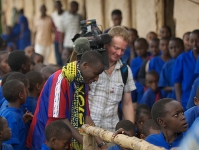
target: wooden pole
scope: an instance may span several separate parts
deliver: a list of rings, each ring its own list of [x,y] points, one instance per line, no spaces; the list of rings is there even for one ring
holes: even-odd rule
[[[94,136],[84,133],[82,134],[83,136],[83,150],[95,150],[96,149],[96,145],[94,140]]]
[[[113,132],[108,131],[101,128],[96,127],[88,125],[89,124],[84,124],[82,127],[84,133],[89,134],[95,136],[96,136],[107,142],[110,142],[115,143],[121,146],[122,147],[131,149],[136,150],[166,150],[163,148],[161,148],[153,145],[141,139],[139,139],[135,137],[130,137],[122,134],[118,134],[113,140],[112,138]],[[84,142],[83,145],[85,144]]]

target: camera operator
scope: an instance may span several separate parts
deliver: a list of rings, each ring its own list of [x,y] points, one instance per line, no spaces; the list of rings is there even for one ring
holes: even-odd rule
[[[111,36],[111,40],[108,44],[104,44],[108,54],[109,68],[101,73],[99,77],[98,81],[94,82],[90,84],[89,99],[90,113],[93,120],[96,126],[103,128],[110,131],[114,132],[116,124],[119,122],[118,114],[117,113],[118,109],[118,105],[122,98],[122,103],[123,119],[128,120],[134,122],[134,109],[131,97],[131,91],[136,89],[134,81],[133,82],[132,71],[128,65],[128,75],[127,80],[125,85],[124,85],[120,68],[123,66],[122,62],[120,59],[124,53],[128,44],[129,37],[128,32],[124,27],[119,26],[115,26],[107,33]],[[108,144],[109,147],[112,144]]]

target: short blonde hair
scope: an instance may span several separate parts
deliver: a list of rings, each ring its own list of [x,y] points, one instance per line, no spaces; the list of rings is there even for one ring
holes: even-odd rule
[[[111,38],[116,37],[121,37],[127,42],[129,42],[129,35],[127,29],[123,28],[125,27],[119,26],[115,26],[111,28],[108,33],[111,37]]]

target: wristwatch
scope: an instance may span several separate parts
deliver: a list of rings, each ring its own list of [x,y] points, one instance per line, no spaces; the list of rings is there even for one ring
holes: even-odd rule
[[[98,144],[98,146],[101,150],[102,146],[106,145],[106,143],[105,142],[101,142],[103,143]]]

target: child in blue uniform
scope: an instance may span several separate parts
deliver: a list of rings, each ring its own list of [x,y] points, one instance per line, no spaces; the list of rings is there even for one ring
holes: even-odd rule
[[[160,76],[160,78],[158,86],[161,88],[162,88],[166,95],[163,96],[166,96],[164,97],[171,98],[175,99],[174,84],[172,78],[173,67],[176,59],[184,50],[184,44],[182,40],[183,39],[177,38],[172,38],[169,43],[169,52],[172,58],[172,59],[165,63],[162,69]]]
[[[189,109],[195,106],[195,103],[194,98],[196,94],[198,86],[199,86],[199,78],[197,78],[194,82],[192,86],[192,87],[188,101],[186,108],[187,109]]]
[[[13,149],[12,145],[4,143],[2,142],[9,140],[11,137],[11,130],[8,125],[8,123],[6,119],[4,117],[0,116],[0,144],[1,150],[13,150]]]
[[[67,147],[68,149],[68,143],[71,141],[72,135],[71,129],[69,128],[67,124],[60,120],[56,120],[58,121],[54,121],[47,125],[45,129],[46,143],[42,145],[42,149],[40,150],[66,150]]]
[[[195,120],[199,115],[199,88],[198,86],[197,91],[194,98],[194,104],[197,106],[194,106],[186,111],[185,110],[185,115],[189,128],[190,128]]]
[[[25,74],[27,75],[24,75],[28,78],[29,82],[29,91],[28,96],[26,100],[26,104],[25,105],[27,106],[23,106],[27,108],[30,113],[31,111],[33,115],[34,114],[36,107],[38,98],[43,87],[45,82],[45,77],[40,73],[35,71],[31,71]]]
[[[153,105],[152,110],[152,117],[156,123],[160,126],[161,130],[161,133],[159,134],[153,134],[147,137],[146,140],[148,142],[152,144],[160,147],[164,147],[166,149],[172,149],[170,148],[179,146],[181,139],[182,141],[183,136],[183,132],[184,132],[187,130],[188,126],[184,115],[184,111],[182,106],[179,102],[172,99],[166,98],[165,98],[158,101]]]
[[[156,56],[159,56],[161,54],[160,51],[159,46],[159,42],[160,42],[158,38],[153,38],[155,39],[151,39],[149,43],[149,49],[150,55],[151,53],[150,59]]]
[[[29,83],[28,78],[23,74],[19,72],[14,72],[8,76],[6,80],[6,82],[14,79],[21,81],[25,86],[27,94],[28,93]],[[8,106],[8,100],[7,102],[6,98],[4,98],[1,100],[2,104],[0,108],[0,111],[4,109]],[[27,103],[23,104],[25,105],[21,105],[21,108],[23,112],[25,112],[27,108],[28,110],[29,106],[28,108]]]
[[[173,78],[175,85],[175,90],[176,100],[180,102],[182,102],[181,103],[183,107],[185,111],[186,109],[186,107],[189,96],[191,91],[191,87],[192,87],[194,81],[198,76],[199,70],[199,66],[197,69],[196,65],[198,57],[199,51],[199,30],[194,30],[190,35],[190,45],[192,50],[189,51],[181,54],[182,55],[179,55],[175,62],[173,70]]]
[[[7,107],[0,112],[0,116],[2,116],[6,118],[8,122],[9,127],[11,128],[12,134],[11,139],[4,142],[12,145],[14,150],[27,150],[26,145],[25,143],[28,131],[28,127],[26,125],[27,122],[33,118],[31,117],[33,117],[31,113],[27,112],[24,114],[20,108],[23,103],[24,105],[27,95],[27,93],[24,85],[21,81],[15,80],[10,80],[12,81],[8,81],[2,86],[4,96],[7,100],[9,103]]]
[[[187,32],[183,34],[183,39],[184,47],[184,51],[187,52],[190,50],[191,50],[189,43],[189,39],[190,35],[191,32]]]
[[[160,127],[155,123],[153,119],[150,119],[146,121],[143,126],[141,135],[140,136],[141,139],[145,140],[146,137],[152,134],[159,134],[160,132]]]
[[[148,70],[150,71],[151,70],[155,70],[160,75],[162,68],[165,63],[165,62],[169,61],[171,57],[170,56],[168,48],[169,40],[168,38],[163,38],[160,40],[159,47],[161,51],[161,55],[159,56],[154,57],[150,60],[149,65],[149,66]]]
[[[140,103],[143,104],[145,104],[148,105],[151,109],[152,107],[155,102],[156,101],[157,101],[162,98],[162,96],[161,92],[158,87],[159,75],[156,71],[152,70],[154,71],[151,71],[147,72],[146,77],[146,85],[148,89],[145,92],[142,98]]]
[[[137,97],[137,102],[139,103],[144,92],[145,76],[145,74],[141,73],[139,73],[141,67],[144,62],[148,60],[148,52],[147,54],[148,45],[147,41],[143,38],[140,38],[136,40],[134,44],[135,48],[135,50],[138,56],[134,59],[131,62],[131,67],[136,86],[136,92],[137,93],[133,92],[137,95],[132,97]],[[140,74],[140,76],[137,75]]]
[[[127,120],[121,120],[121,121],[117,123],[116,128],[116,130],[118,130],[122,128],[124,131],[126,135],[131,136],[129,137],[135,136],[135,126],[131,121]],[[111,147],[106,150],[127,150],[123,148],[118,145],[115,145]]]

